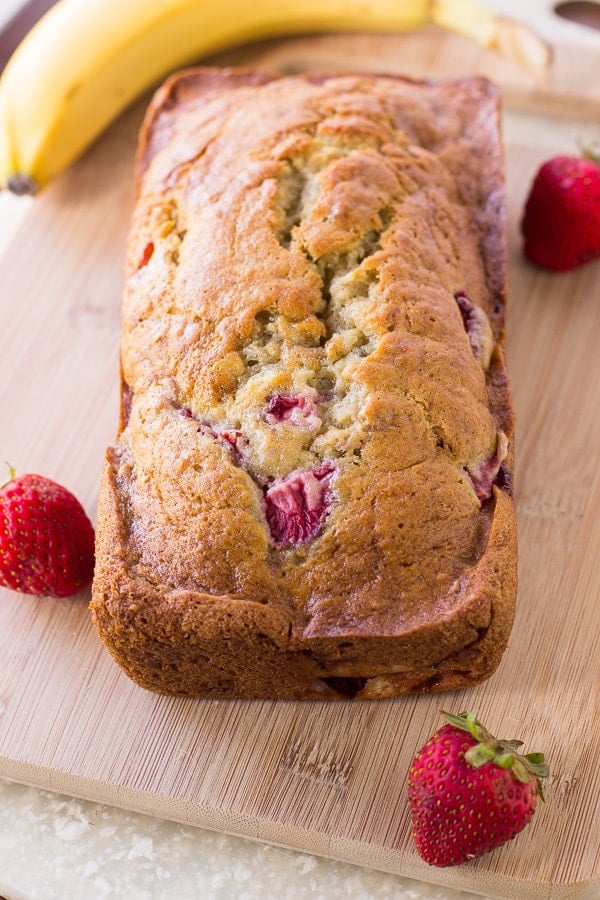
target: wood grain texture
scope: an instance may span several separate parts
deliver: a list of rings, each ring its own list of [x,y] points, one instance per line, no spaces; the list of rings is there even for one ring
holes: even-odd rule
[[[547,0],[532,0],[531,7],[516,0],[498,0],[489,6],[503,7],[515,17],[523,19],[547,41],[552,51],[552,67],[544,80],[527,72],[523,67],[479,46],[470,40],[432,26],[409,34],[314,35],[279,41],[268,41],[221,53],[215,58],[222,64],[251,64],[258,58],[268,66],[282,72],[292,73],[309,69],[327,71],[353,69],[358,64],[364,70],[396,72],[418,78],[450,78],[476,73],[491,78],[499,86],[505,106],[518,110],[560,117],[567,115],[574,119],[597,123],[600,117],[600,33],[568,23],[549,12]]]
[[[87,607],[89,591],[65,602],[0,592],[0,775],[34,785],[497,897],[597,897],[600,890],[600,781],[598,563],[600,556],[600,483],[597,448],[600,444],[599,263],[557,277],[530,269],[520,258],[518,219],[529,180],[548,148],[538,145],[533,121],[530,135],[507,146],[509,204],[510,294],[508,355],[517,417],[517,503],[520,532],[520,593],[516,625],[500,669],[489,682],[462,693],[374,702],[306,703],[202,701],[154,696],[134,686],[114,664],[96,638]],[[1,454],[23,470],[40,471],[72,488],[93,517],[103,450],[117,429],[119,305],[125,235],[132,206],[132,157],[143,103],[123,117],[85,158],[37,199],[0,266],[0,372],[2,424]],[[437,870],[424,865],[413,849],[405,795],[406,774],[413,754],[439,725],[439,708],[476,710],[494,732],[523,738],[527,750],[545,750],[552,770],[545,803],[518,840],[467,866]],[[400,72],[412,44],[402,39],[372,45],[373,38],[319,38],[312,58],[308,40],[253,47],[253,61],[334,69],[342,55],[357,69],[378,67]],[[249,61],[250,50],[235,58]]]

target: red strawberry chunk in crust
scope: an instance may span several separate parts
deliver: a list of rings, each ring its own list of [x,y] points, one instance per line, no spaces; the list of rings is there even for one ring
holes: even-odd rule
[[[320,425],[317,405],[313,396],[306,394],[294,394],[290,395],[276,394],[270,398],[264,420],[269,424],[274,425],[282,422],[286,422],[292,425],[311,428]]]
[[[335,470],[333,463],[326,461],[314,470],[297,471],[264,487],[265,514],[273,542],[278,548],[306,543],[316,534],[331,507],[332,497],[330,483]],[[179,413],[182,417],[199,422],[198,432],[208,436],[232,452],[238,465],[242,464],[244,450],[248,444],[248,438],[237,430],[200,422],[188,407],[179,407]],[[311,417],[316,411],[316,405],[311,396],[300,396],[274,395],[271,406],[274,415],[281,415],[280,421],[290,421],[289,412],[306,410]]]
[[[492,491],[492,487],[500,472],[502,464],[507,455],[508,449],[508,441],[505,434],[500,432],[498,436],[497,447],[496,452],[491,456],[481,461],[475,465],[465,469],[468,475],[479,501],[483,503],[490,498]]]
[[[463,291],[458,291],[454,295],[460,311],[464,327],[469,339],[474,356],[480,361],[485,370],[489,367],[493,343],[493,337],[488,318],[484,311],[473,303]]]
[[[303,544],[316,534],[330,509],[332,501],[331,480],[335,470],[332,463],[326,461],[319,469],[296,472],[283,479],[276,481],[265,490],[265,498],[266,516],[274,543],[279,547]]]
[[[200,424],[198,431],[213,438],[217,443],[233,453],[237,463],[240,464],[244,448],[248,445],[248,440],[240,431],[232,429],[220,429],[204,424]]]
[[[210,425],[203,422],[199,422],[198,432],[211,437],[218,443],[233,451],[238,458],[248,443],[248,439],[239,430]],[[185,407],[180,407],[179,412],[182,417],[198,421],[189,408]]]
[[[238,430],[228,429],[219,430],[207,427],[205,428],[201,426],[202,431],[209,434],[219,443],[231,449],[238,454],[248,442],[247,438]]]
[[[148,242],[144,248],[138,264],[138,269],[145,267],[148,263],[153,255],[154,251],[154,242]]]

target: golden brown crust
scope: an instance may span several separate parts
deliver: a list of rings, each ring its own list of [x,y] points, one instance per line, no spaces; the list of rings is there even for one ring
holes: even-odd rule
[[[100,636],[132,679],[153,691],[191,695],[289,698],[386,697],[414,691],[447,690],[478,683],[495,671],[509,637],[516,594],[516,528],[509,484],[513,461],[513,419],[502,350],[505,292],[504,205],[496,91],[482,78],[437,85],[374,75],[277,76],[246,70],[198,69],[172,77],[156,94],[143,124],[137,158],[138,196],[130,238],[123,309],[121,426],[115,446],[108,451],[98,512],[97,563],[91,607]]]

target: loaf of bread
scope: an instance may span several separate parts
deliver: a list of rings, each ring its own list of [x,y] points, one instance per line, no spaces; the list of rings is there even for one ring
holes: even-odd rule
[[[487,678],[498,665],[510,634],[516,594],[516,531],[512,496],[513,420],[503,353],[505,270],[503,168],[496,89],[480,77],[439,84],[365,74],[280,77],[263,71],[203,69],[178,73],[157,92],[143,123],[137,157],[137,195],[129,241],[122,318],[122,403],[119,435],[106,456],[97,520],[97,561],[92,600],[93,619],[108,649],[132,680],[155,692],[206,697],[281,698],[377,698],[466,687]]]

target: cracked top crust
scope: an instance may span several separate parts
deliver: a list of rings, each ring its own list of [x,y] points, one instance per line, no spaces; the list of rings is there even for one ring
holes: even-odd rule
[[[513,456],[512,415],[501,346],[504,317],[504,209],[496,91],[482,78],[437,85],[371,75],[277,77],[259,72],[202,69],[179,74],[158,91],[146,117],[137,157],[138,194],[129,241],[122,321],[122,428],[108,458],[98,518],[98,562],[92,609],[102,637],[132,677],[155,690],[241,696],[318,696],[336,692],[335,678],[361,678],[350,694],[381,696],[417,689],[440,689],[480,680],[497,664],[511,628],[515,590],[515,528],[509,489]],[[145,669],[122,634],[129,629],[158,646],[192,638],[206,667],[209,625],[227,610],[230,622],[249,604],[269,608],[281,631],[270,636],[285,656],[303,654],[310,671],[298,692],[269,690],[252,674],[223,675],[234,664],[220,659],[214,689],[169,675],[154,649]],[[393,640],[399,652],[361,652],[374,639]],[[194,597],[202,599],[203,621],[193,621]]]

